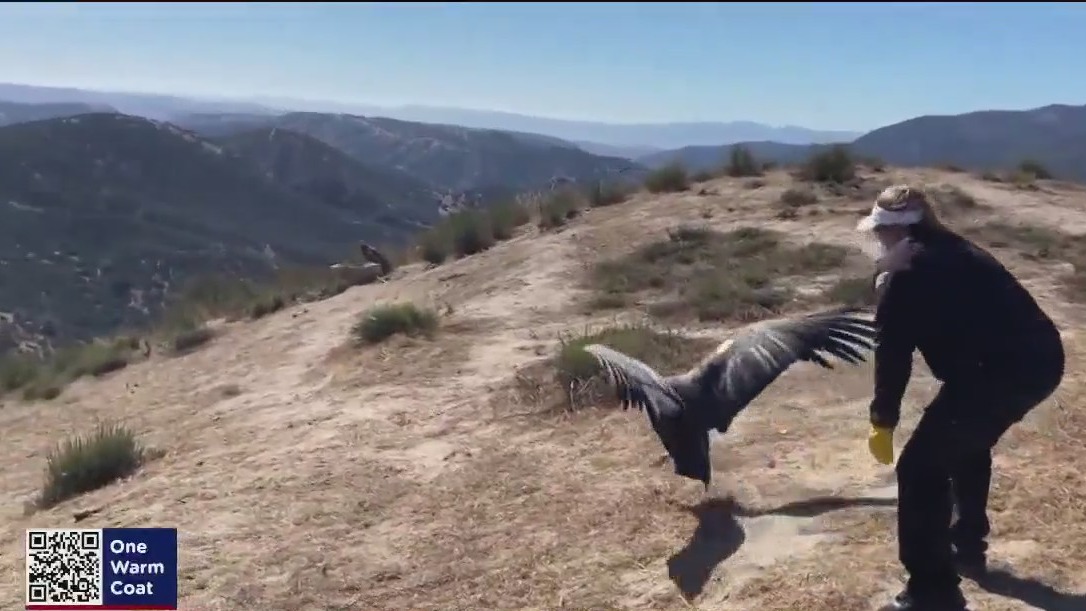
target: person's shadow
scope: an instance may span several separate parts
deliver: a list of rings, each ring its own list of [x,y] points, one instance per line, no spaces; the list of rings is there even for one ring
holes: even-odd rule
[[[875,507],[896,505],[896,499],[873,497],[845,498],[837,497],[820,497],[792,502],[774,508],[756,509],[744,507],[733,498],[710,498],[696,505],[682,507],[697,517],[698,525],[684,547],[670,557],[667,563],[670,577],[687,601],[691,601],[701,593],[716,567],[737,552],[745,541],[745,533],[738,518],[771,515],[783,515],[795,517],[812,517],[831,511],[860,506]]]
[[[990,593],[1019,600],[1029,605],[1045,611],[1086,611],[1086,594],[1073,594],[1057,591],[1051,586],[1033,578],[1019,577],[1004,569],[993,569],[982,575],[975,576],[974,580],[980,588]]]

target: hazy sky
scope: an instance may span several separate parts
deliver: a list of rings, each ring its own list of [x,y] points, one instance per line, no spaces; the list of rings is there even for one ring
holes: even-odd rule
[[[0,4],[0,81],[106,89],[234,97],[265,95],[391,105],[421,104],[502,110],[545,116],[612,121],[746,120],[829,129],[866,129],[922,114],[947,114],[987,108],[1021,109],[1053,103],[1086,104],[1086,4],[1032,3],[636,3],[320,4],[4,4]]]

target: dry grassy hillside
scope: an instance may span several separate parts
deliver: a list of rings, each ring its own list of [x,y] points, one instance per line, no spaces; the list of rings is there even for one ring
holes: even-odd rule
[[[891,182],[917,182],[935,189],[949,223],[978,237],[1019,272],[1061,324],[1069,346],[1069,374],[1060,390],[999,446],[994,497],[994,555],[1013,562],[1021,577],[983,590],[966,582],[975,608],[990,611],[1030,608],[1061,611],[1086,608],[1086,579],[1086,492],[1079,473],[1086,436],[1083,370],[1086,281],[1086,189],[1057,183],[1011,184],[985,181],[963,173],[889,170],[865,174],[849,187],[811,186],[778,171],[759,178],[717,178],[676,194],[638,194],[624,203],[588,210],[558,230],[532,227],[486,251],[432,268],[406,267],[389,283],[358,287],[327,300],[288,308],[256,321],[230,323],[204,348],[180,357],[155,357],[98,379],[80,380],[53,402],[4,403],[0,519],[0,607],[16,608],[23,593],[22,530],[30,526],[71,526],[77,513],[91,526],[177,526],[181,534],[181,608],[364,611],[725,609],[741,611],[861,611],[901,587],[893,535],[893,471],[872,461],[865,446],[871,366],[826,371],[801,363],[768,389],[714,446],[715,483],[709,495],[673,474],[643,414],[616,410],[594,382],[585,383],[573,347],[586,330],[645,358],[667,372],[687,367],[738,323],[772,313],[801,311],[859,294],[852,279],[871,267],[855,249],[854,224],[879,188]],[[44,456],[57,440],[106,419],[122,420],[161,455],[125,480],[30,515],[22,507],[41,487]],[[440,317],[432,336],[397,336],[364,348],[349,341],[359,314],[375,304],[409,301],[434,307]],[[900,444],[934,387],[921,364],[908,393]],[[651,333],[644,320],[677,333]]]

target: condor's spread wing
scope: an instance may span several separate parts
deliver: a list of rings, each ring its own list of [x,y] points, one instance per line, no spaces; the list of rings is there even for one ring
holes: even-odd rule
[[[876,329],[872,320],[856,309],[835,309],[801,317],[760,322],[745,327],[727,344],[707,366],[716,378],[706,380],[719,400],[735,411],[741,410],[794,363],[801,360],[815,363],[828,369],[833,367],[826,357],[834,356],[853,365],[865,361],[865,352],[875,348]]]
[[[649,416],[654,422],[663,417],[677,418],[682,412],[682,399],[671,385],[651,367],[640,361],[615,350],[599,344],[592,344],[584,347],[585,351],[593,355],[608,374],[612,382],[624,409],[633,406],[647,411]]]
[[[595,356],[610,377],[624,408],[633,406],[644,409],[656,434],[671,458],[678,475],[703,482],[707,488],[712,475],[709,446],[708,429],[696,419],[685,418],[683,398],[672,384],[643,362],[601,345],[594,344],[584,347],[586,351]]]

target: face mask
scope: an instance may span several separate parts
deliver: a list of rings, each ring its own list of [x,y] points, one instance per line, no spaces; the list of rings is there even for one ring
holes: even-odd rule
[[[882,248],[882,254],[877,260],[877,266],[880,271],[886,271],[890,272],[907,270],[911,268],[912,259],[921,249],[921,245],[910,238],[907,238],[900,241],[889,249]]]
[[[855,242],[854,246],[873,261],[877,261],[883,258],[886,254],[887,250],[873,232],[868,231],[859,234]]]

